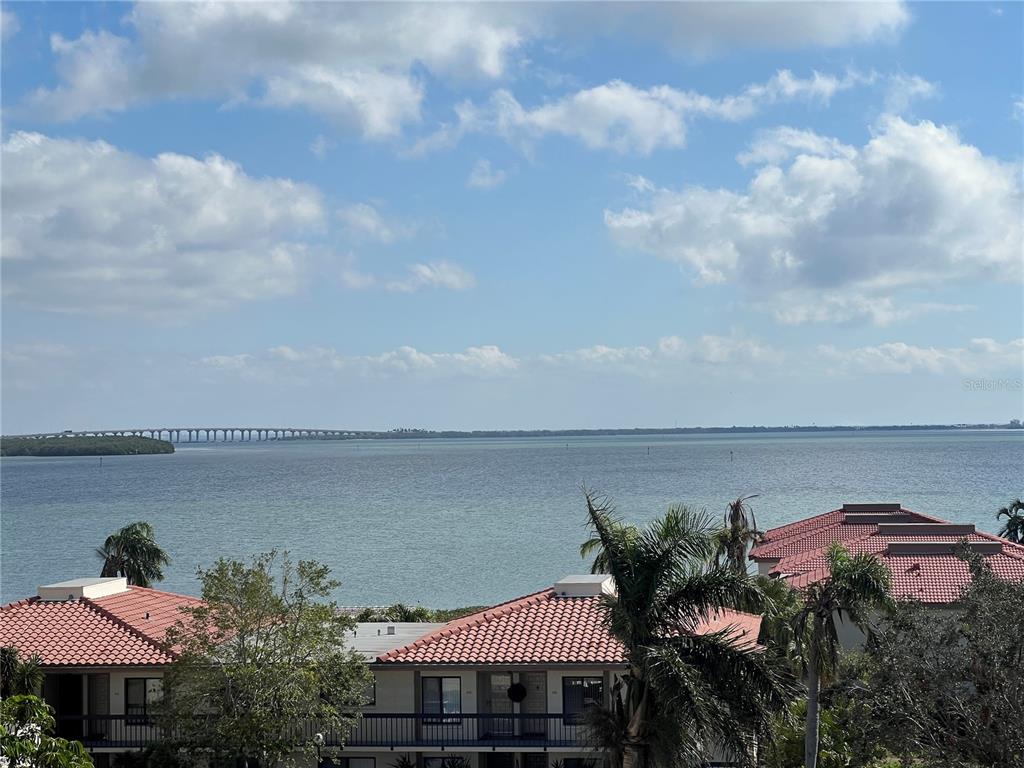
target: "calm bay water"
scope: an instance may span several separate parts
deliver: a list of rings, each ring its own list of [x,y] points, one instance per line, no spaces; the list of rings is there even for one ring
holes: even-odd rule
[[[911,509],[995,531],[994,510],[1024,493],[1024,431],[966,431],[914,433],[877,431],[856,433],[466,440],[254,443],[180,446],[176,455],[98,458],[4,459],[0,465],[0,598],[5,602],[35,594],[37,585],[100,572],[94,550],[110,532],[133,520],[149,520],[174,560],[162,588],[196,594],[195,568],[223,556],[243,556],[277,547],[329,564],[343,584],[336,597],[345,604],[421,603],[438,607],[490,603],[536,590],[569,573],[586,571],[577,549],[585,535],[581,483],[611,496],[623,517],[643,522],[677,500],[721,514],[728,500],[740,494],[761,493],[753,503],[760,527],[770,527],[832,509],[847,501],[899,501]]]

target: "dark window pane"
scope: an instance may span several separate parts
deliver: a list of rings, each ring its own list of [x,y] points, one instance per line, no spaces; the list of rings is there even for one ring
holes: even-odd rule
[[[587,708],[601,704],[603,697],[603,679],[599,677],[565,677],[563,681],[563,719],[566,724],[577,724],[582,721],[582,716]]]

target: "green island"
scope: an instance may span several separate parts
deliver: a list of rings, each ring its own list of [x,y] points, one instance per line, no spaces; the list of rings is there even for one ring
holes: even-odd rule
[[[17,457],[21,456],[44,457],[133,455],[175,453],[172,442],[151,438],[131,436],[68,436],[64,437],[32,438],[9,438],[5,437],[0,440],[0,457]]]

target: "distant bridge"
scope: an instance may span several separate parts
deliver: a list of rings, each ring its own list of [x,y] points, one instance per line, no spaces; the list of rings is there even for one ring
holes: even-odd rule
[[[325,429],[252,427],[182,427],[166,428],[96,430],[48,432],[20,435],[6,435],[4,437],[37,438],[127,436],[148,437],[156,439],[165,439],[173,443],[266,441],[271,440],[334,440],[353,439],[378,435],[379,432]]]

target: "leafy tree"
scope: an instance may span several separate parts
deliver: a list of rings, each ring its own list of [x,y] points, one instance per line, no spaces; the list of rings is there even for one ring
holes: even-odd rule
[[[716,534],[717,558],[719,563],[726,565],[738,573],[747,573],[748,564],[747,555],[752,547],[764,539],[764,533],[758,529],[753,510],[749,503],[751,499],[757,498],[758,494],[739,497],[729,503],[724,518],[725,527]]]
[[[1007,519],[1000,531],[999,535],[1019,544],[1024,544],[1024,501],[1018,498],[1006,506],[1001,508],[997,513],[997,520],[1005,516]]]
[[[0,701],[0,760],[10,768],[91,768],[93,763],[81,743],[52,736],[55,725],[52,709],[39,697],[27,695],[15,695]]]
[[[163,566],[169,565],[171,561],[167,553],[156,544],[153,526],[144,520],[126,525],[115,533],[107,537],[102,547],[96,549],[96,553],[103,561],[101,577],[125,576],[132,585],[148,587],[154,582],[164,580]]]
[[[608,750],[612,768],[646,768],[653,765],[697,764],[717,745],[745,766],[753,763],[755,739],[769,740],[772,714],[783,709],[796,693],[796,682],[773,653],[738,644],[729,631],[697,635],[696,628],[720,608],[754,603],[761,597],[754,579],[715,564],[712,528],[707,517],[677,505],[642,529],[624,524],[616,518],[608,503],[586,493],[589,522],[616,586],[616,595],[605,597],[602,605],[608,627],[626,650],[629,668],[615,679],[610,703],[589,710],[587,720],[595,745]]]
[[[845,616],[862,631],[867,629],[868,614],[871,609],[888,605],[891,579],[888,569],[882,562],[869,554],[852,555],[838,543],[833,543],[827,551],[828,577],[806,587],[803,593],[803,605],[795,621],[795,636],[805,669],[807,680],[807,704],[804,759],[806,768],[816,768],[819,745],[820,711],[819,700],[822,682],[828,682],[833,678],[839,663],[839,643],[836,619],[843,621]]]
[[[851,705],[850,730],[863,729],[859,741],[886,746],[892,753],[930,768],[979,768],[991,766],[1024,767],[1024,628],[1024,583],[1005,581],[995,576],[977,553],[962,552],[973,570],[973,579],[953,609],[940,611],[912,602],[901,604],[868,646],[843,694]]]
[[[33,696],[39,692],[43,684],[45,675],[42,669],[42,661],[37,655],[33,655],[23,662],[16,647],[1,647],[0,652],[0,699],[18,695]]]
[[[176,737],[175,746],[191,754],[205,753],[220,759],[290,764],[301,754],[311,757],[317,751],[303,727],[344,736],[356,721],[372,677],[360,655],[345,649],[346,634],[354,624],[327,597],[339,584],[329,578],[329,568],[314,561],[292,562],[287,554],[272,552],[254,557],[250,564],[222,558],[210,570],[198,569],[204,603],[184,609],[185,617],[168,632],[167,643],[178,650],[178,657],[166,672],[157,721]]]
[[[804,768],[805,762],[804,749],[805,743],[806,701],[799,701],[791,705],[791,710],[786,718],[780,717],[777,723],[774,743],[766,752],[764,763],[765,768]],[[851,755],[841,726],[835,713],[825,709],[820,716],[818,764],[821,768],[847,768],[850,764]]]

